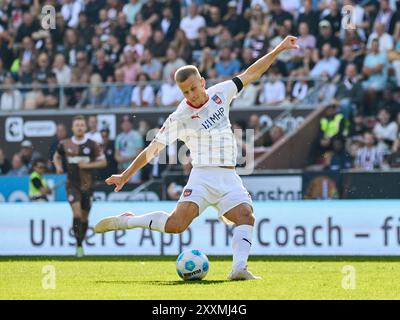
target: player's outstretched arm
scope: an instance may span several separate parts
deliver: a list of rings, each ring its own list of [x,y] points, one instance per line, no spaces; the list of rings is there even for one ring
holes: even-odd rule
[[[132,162],[126,170],[120,174],[113,175],[104,181],[109,185],[115,184],[115,188],[114,191],[116,192],[120,191],[133,174],[134,174],[148,163],[165,148],[165,145],[154,140],[132,161]]]
[[[286,50],[293,49],[299,49],[299,47],[296,43],[297,38],[293,36],[288,36],[278,44],[272,51],[260,58],[256,61],[242,73],[243,74],[238,75],[244,86],[245,86],[252,82],[257,81],[265,73],[276,58],[280,53]]]

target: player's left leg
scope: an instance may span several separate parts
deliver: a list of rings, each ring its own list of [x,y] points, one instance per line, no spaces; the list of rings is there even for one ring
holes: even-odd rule
[[[241,203],[228,211],[224,214],[224,218],[234,223],[236,226],[233,232],[232,246],[233,248],[233,258],[232,271],[229,277],[232,280],[240,280],[261,279],[251,274],[247,269],[247,263],[250,251],[252,241],[252,237],[255,219],[251,205],[247,203]]]
[[[80,204],[81,208],[80,225],[79,235],[78,236],[80,245],[78,249],[77,255],[79,256],[83,256],[84,255],[83,246],[84,239],[85,239],[88,227],[88,219],[90,211],[92,204],[92,195],[89,193],[82,193]]]

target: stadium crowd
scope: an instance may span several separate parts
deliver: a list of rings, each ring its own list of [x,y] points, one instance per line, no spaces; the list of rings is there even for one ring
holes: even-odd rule
[[[331,104],[321,122],[320,129],[310,160],[311,168],[336,170],[353,168],[370,169],[399,166],[400,86],[400,0],[326,0],[322,1],[304,0],[180,0],[127,0],[49,0],[0,0],[0,83],[2,87],[0,110],[43,109],[57,109],[61,99],[59,85],[64,86],[63,102],[67,107],[82,108],[106,108],[164,106],[175,106],[183,97],[172,77],[176,69],[187,64],[195,64],[206,79],[213,81],[230,78],[247,67],[259,57],[268,52],[288,34],[298,35],[299,50],[281,54],[269,70],[267,81],[247,86],[233,102],[233,108],[260,105],[277,106],[286,101],[302,100],[316,83],[313,79],[323,79],[325,84],[320,88],[319,102]],[[23,150],[33,148],[28,140],[21,144],[21,152],[12,156],[10,162],[0,149],[0,174],[21,174],[30,168]],[[56,27],[45,31],[41,24],[40,11],[45,4],[56,7]],[[141,123],[134,129],[128,125],[125,134],[134,136],[133,155],[144,146],[142,131],[155,124]],[[268,147],[284,135],[284,128],[276,126],[257,141],[258,146]],[[236,127],[262,130],[264,124],[257,115],[251,115],[248,123],[234,123]],[[110,160],[121,166],[126,158],[113,151]],[[101,143],[111,145],[107,139],[105,130],[98,134]],[[111,146],[118,151],[118,139]],[[289,81],[282,81],[282,77],[288,77]]]

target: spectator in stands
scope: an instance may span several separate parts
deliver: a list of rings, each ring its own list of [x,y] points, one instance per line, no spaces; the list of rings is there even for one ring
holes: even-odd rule
[[[64,123],[58,123],[56,127],[56,135],[50,146],[48,154],[48,161],[47,165],[53,173],[54,172],[56,171],[53,162],[53,158],[54,154],[57,150],[58,146],[60,142],[61,141],[68,138],[68,134],[67,129]],[[66,171],[67,167],[67,164],[65,156],[62,156],[62,164],[64,172],[68,172]]]
[[[356,65],[351,63],[347,65],[343,81],[339,83],[336,90],[334,103],[339,107],[339,111],[344,115],[347,120],[351,119],[353,111],[360,110],[363,100],[363,92],[362,83],[357,73]]]
[[[227,5],[227,13],[223,17],[223,24],[229,31],[232,35],[235,41],[241,43],[249,30],[250,26],[249,22],[243,15],[238,13],[238,7],[239,3],[236,1],[229,1]],[[241,4],[245,6],[247,4],[243,3]]]
[[[266,51],[266,44],[268,43],[267,38],[260,25],[253,25],[250,30],[246,35],[245,39],[244,40],[243,47],[251,49],[252,54],[252,58],[255,60],[259,58],[260,57],[262,53]]]
[[[190,63],[192,59],[192,51],[191,46],[188,40],[184,31],[180,29],[177,29],[175,35],[174,40],[170,43],[170,47],[174,49],[179,57],[186,61],[188,63]]]
[[[134,52],[130,51],[126,51],[123,56],[124,60],[124,63],[122,67],[123,75],[123,82],[127,84],[131,84],[136,81],[138,75],[141,71],[140,65],[137,60],[137,56]]]
[[[100,145],[102,145],[102,142],[103,140],[99,130],[98,129],[98,125],[97,116],[93,115],[90,115],[87,120],[88,128],[88,132],[86,132],[85,137],[85,138],[90,139]]]
[[[37,62],[38,66],[34,74],[34,79],[38,80],[39,82],[43,84],[47,82],[47,78],[51,70],[49,66],[50,65],[49,60],[47,53],[42,52],[39,56]]]
[[[386,109],[380,109],[377,116],[378,121],[373,128],[373,132],[376,138],[377,142],[377,147],[380,152],[384,154],[388,153],[392,148],[393,143],[397,139],[398,131],[398,127],[396,122],[390,120],[390,112]]]
[[[318,25],[320,13],[316,10],[313,9],[312,0],[304,0],[303,3],[303,8],[302,6],[303,11],[298,15],[297,23],[299,24],[304,22],[310,29],[310,33],[314,35],[318,35]]]
[[[61,13],[68,27],[73,28],[77,26],[79,19],[79,14],[83,9],[84,4],[80,1],[68,0],[64,0],[61,9]]]
[[[18,80],[19,84],[24,85],[31,85],[33,80],[32,69],[31,67],[32,63],[27,61],[25,61],[21,63],[21,65],[20,69],[18,73]],[[26,93],[28,89],[24,88],[21,88],[21,93],[24,94]]]
[[[28,169],[23,163],[20,154],[17,153],[13,155],[11,165],[11,169],[8,171],[7,176],[21,176],[28,175],[29,170]]]
[[[56,54],[55,58],[52,71],[55,73],[57,79],[57,83],[60,84],[69,84],[71,81],[71,77],[72,73],[71,69],[65,62],[65,58],[63,54]]]
[[[329,21],[330,25],[332,26],[332,31],[335,36],[339,37],[342,21],[341,6],[340,8],[337,0],[332,0],[331,2],[330,0],[329,10],[329,14],[325,16],[324,17],[325,20]]]
[[[38,20],[34,19],[34,16],[29,11],[25,11],[23,14],[22,23],[18,28],[16,33],[15,42],[17,43],[21,43],[24,38],[27,37],[34,36],[34,35],[40,28],[38,21]]]
[[[360,61],[359,57],[356,57],[351,46],[349,45],[345,45],[343,46],[342,55],[340,61],[340,65],[339,67],[337,79],[340,77],[344,78],[346,67],[350,64],[355,64],[356,66],[356,71],[358,74],[361,70],[362,66],[362,61]]]
[[[129,2],[128,3],[124,5],[122,12],[125,14],[127,22],[131,25],[134,24],[136,15],[139,13],[142,7],[143,3],[141,0],[129,0]]]
[[[155,96],[154,91],[152,87],[148,82],[150,80],[147,74],[143,73],[141,73],[138,77],[138,82],[137,84],[132,91],[131,102],[132,107],[146,107],[153,106],[155,101]]]
[[[184,97],[182,93],[174,79],[174,76],[175,70],[171,70],[170,77],[168,82],[163,83],[159,91],[158,92],[156,99],[158,107],[159,106],[177,106]]]
[[[150,80],[159,80],[161,79],[162,65],[160,61],[156,58],[154,58],[152,52],[147,48],[146,48],[141,59],[141,71],[148,76]]]
[[[105,87],[101,77],[97,72],[91,75],[89,82],[90,82],[90,86],[88,90],[84,91],[81,99],[78,103],[77,107],[85,106],[88,108],[94,108],[104,106],[107,95],[107,88]]]
[[[361,112],[357,112],[353,114],[353,116],[352,121],[349,133],[349,137],[350,137],[355,140],[361,141],[362,139],[363,134],[368,130],[368,128],[365,123],[365,119],[362,113]]]
[[[48,75],[47,83],[47,87],[43,89],[44,100],[44,104],[43,107],[46,108],[54,108],[58,107],[59,103],[59,89],[57,86],[57,80],[56,75],[52,72],[51,71]]]
[[[207,48],[214,50],[215,49],[215,45],[211,37],[208,36],[207,29],[203,27],[199,29],[198,34],[198,39],[197,39],[192,47],[193,49],[192,56],[192,60],[196,62],[199,62],[202,56],[203,51]]]
[[[104,152],[107,162],[107,166],[104,168],[98,170],[98,175],[100,180],[104,180],[113,174],[114,174],[119,171],[118,170],[118,164],[115,158],[115,141],[110,139],[110,132],[109,128],[103,128],[100,130],[101,138],[102,136],[102,141],[101,146],[102,144]]]
[[[2,148],[0,148],[0,175],[5,175],[10,171],[11,167],[11,165],[9,161],[6,157]]]
[[[309,25],[305,22],[300,22],[298,28],[299,36],[296,42],[300,47],[299,49],[294,52],[293,51],[293,56],[296,62],[298,62],[305,56],[305,52],[306,48],[315,49],[316,45],[316,39],[314,35],[309,33]]]
[[[157,29],[158,30],[155,30],[152,36],[148,41],[146,45],[146,48],[150,50],[155,58],[159,59],[161,63],[166,60],[167,50],[169,45],[169,41],[166,40],[164,34],[161,30]]]
[[[369,132],[365,132],[363,136],[363,147],[358,150],[356,158],[354,164],[355,169],[369,171],[381,168],[383,161],[383,155],[378,149],[375,145],[375,137],[373,133]]]
[[[171,72],[174,71],[183,66],[187,64],[186,63],[183,59],[178,57],[176,52],[172,48],[168,48],[166,55],[167,62],[164,66],[163,71],[163,75],[162,80],[167,82],[170,81],[171,77]]]
[[[363,87],[365,91],[365,113],[369,114],[373,114],[376,109],[375,104],[377,100],[377,94],[383,90],[386,85],[387,77],[387,61],[386,54],[379,52],[379,45],[377,39],[372,39],[370,51],[365,58],[362,72],[367,79],[363,83]]]
[[[23,99],[22,95],[20,91],[14,87],[14,80],[12,76],[8,75],[5,79],[3,85],[4,86],[0,101],[0,110],[5,111],[18,110],[22,109],[23,105]]]
[[[174,37],[176,31],[179,27],[179,20],[174,17],[172,9],[167,6],[163,8],[162,15],[162,19],[161,19],[159,27],[162,31],[165,36],[166,41],[172,41]]]
[[[121,171],[125,170],[129,166],[131,162],[141,151],[143,147],[143,140],[141,135],[135,130],[133,130],[133,124],[131,116],[125,115],[122,120],[121,126],[122,132],[116,137],[115,146],[115,158],[118,163],[119,169]],[[135,175],[132,176],[130,182],[136,183],[140,182],[141,174],[139,170]]]
[[[132,87],[130,85],[124,84],[124,71],[121,69],[115,69],[115,83],[110,86],[107,93],[107,96],[103,104],[104,107],[109,108],[114,108],[129,107]]]
[[[351,156],[345,149],[345,140],[341,137],[336,137],[332,139],[332,144],[333,152],[331,158],[330,156],[330,161],[329,165],[327,169],[333,171],[335,171],[347,169],[351,169],[353,165],[352,157]]]
[[[255,61],[252,54],[252,50],[249,48],[243,48],[242,50],[239,58],[241,66],[241,70],[245,70]]]
[[[104,50],[100,49],[100,50],[96,51],[96,63],[93,68],[93,73],[98,73],[101,77],[103,82],[111,82],[113,77],[114,71],[114,67],[106,61],[106,56]]]
[[[127,36],[129,33],[130,26],[127,21],[126,15],[122,12],[121,11],[118,15],[117,19],[117,23],[113,33],[117,38],[122,48],[125,44],[125,41]]]
[[[207,47],[202,50],[199,64],[199,68],[198,68],[201,75],[205,78],[209,79],[213,77],[211,73],[214,69],[215,71],[215,58],[212,51],[209,47]]]
[[[217,73],[218,77],[222,78],[227,79],[233,76],[239,72],[241,68],[239,60],[233,57],[232,55],[232,51],[230,47],[225,47],[221,49],[220,53],[219,60],[215,65],[215,69]]]
[[[30,140],[24,140],[21,144],[20,154],[23,164],[30,170],[32,169],[32,165],[35,160],[42,157],[38,151],[34,150],[34,146]]]
[[[379,3],[379,11],[378,11],[374,21],[374,25],[379,24],[383,25],[383,30],[386,32],[393,32],[395,20],[397,18],[394,13],[390,7],[390,4],[388,0],[380,0]]]
[[[285,98],[286,89],[284,83],[280,79],[281,75],[276,67],[271,67],[269,70],[269,80],[264,84],[260,96],[260,100],[259,98],[261,104],[272,105],[277,105],[283,102]]]
[[[311,71],[310,74],[311,77],[319,77],[325,72],[331,77],[335,76],[339,68],[340,64],[339,60],[334,56],[332,48],[330,44],[329,43],[325,43],[322,48],[322,55],[321,59],[317,62]]]
[[[85,85],[89,83],[92,70],[91,66],[87,63],[87,54],[83,51],[79,51],[76,55],[77,64],[72,70],[71,78],[71,82],[77,86],[77,87],[72,90],[73,99],[71,102],[72,105],[75,105],[79,103],[83,97],[84,93],[86,89]],[[83,85],[82,87],[79,87],[79,83]]]
[[[188,14],[184,17],[182,19],[180,23],[180,29],[184,30],[189,41],[194,42],[198,37],[198,32],[199,28],[204,27],[206,26],[206,22],[203,16],[199,15],[198,13],[198,9],[197,4],[193,3],[189,6],[188,10]]]
[[[24,101],[24,109],[27,110],[39,109],[43,107],[45,102],[45,98],[42,90],[39,86],[40,84],[37,80],[33,80],[32,84],[31,82],[32,87],[30,91],[26,93]]]
[[[292,76],[303,77],[305,78],[301,80],[299,80],[295,82],[291,92],[291,96],[292,100],[299,100],[297,101],[303,100],[306,96],[308,92],[309,87],[309,83],[306,78],[307,78],[307,72],[305,68],[300,68],[295,72],[297,73],[292,73]]]
[[[75,66],[77,62],[77,52],[84,49],[84,47],[79,45],[78,41],[78,37],[76,29],[68,29],[66,32],[65,36],[64,47],[64,51],[63,53],[66,59],[66,63],[71,67]]]
[[[152,32],[152,27],[150,23],[145,20],[144,19],[142,13],[137,13],[135,17],[135,22],[130,29],[130,33],[136,36],[139,42],[143,45],[145,45],[148,40],[151,36]]]
[[[220,9],[216,6],[211,6],[207,13],[205,17],[206,21],[207,34],[211,37],[213,38],[222,32],[223,26],[221,14]]]
[[[394,41],[392,36],[386,32],[385,31],[385,24],[383,23],[379,23],[379,22],[375,24],[375,30],[374,32],[370,34],[369,39],[368,37],[367,49],[371,49],[372,41],[377,38],[379,45],[379,52],[382,53],[386,54],[386,53],[394,48]]]
[[[23,38],[21,45],[18,49],[18,52],[11,66],[10,71],[15,74],[18,73],[20,66],[23,62],[32,63],[37,60],[37,52],[34,46],[34,44],[32,40],[29,36],[27,36]]]
[[[107,61],[112,64],[116,64],[119,62],[120,56],[122,52],[122,48],[117,38],[117,37],[112,34],[108,37],[108,39],[105,45],[104,44],[106,56]]]
[[[128,34],[125,39],[125,45],[123,49],[123,53],[126,53],[127,51],[131,51],[136,53],[138,57],[141,57],[143,53],[144,49],[144,45],[138,42],[138,40],[136,36],[131,34]]]
[[[316,61],[323,55],[322,50],[325,44],[329,43],[332,50],[332,52],[329,56],[335,57],[339,57],[341,54],[341,47],[342,47],[340,39],[333,34],[332,27],[329,21],[327,20],[323,20],[318,24],[319,28],[319,34],[317,37],[315,56],[314,60],[316,60]]]
[[[78,24],[76,28],[76,34],[77,34],[79,50],[81,50],[87,46],[91,41],[92,38],[94,34],[94,29],[93,25],[89,23],[87,15],[83,12],[82,11],[79,13]]]

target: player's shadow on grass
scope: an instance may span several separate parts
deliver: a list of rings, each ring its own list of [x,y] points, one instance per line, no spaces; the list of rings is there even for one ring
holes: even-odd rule
[[[209,285],[221,283],[231,282],[233,281],[227,280],[200,280],[184,281],[180,280],[170,281],[161,280],[159,281],[155,280],[147,281],[137,281],[131,280],[133,281],[119,280],[98,280],[100,281],[95,281],[96,284],[133,284],[154,285],[160,285],[164,286],[175,285],[173,286],[180,285],[188,285],[192,284],[205,285]]]

